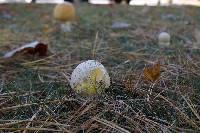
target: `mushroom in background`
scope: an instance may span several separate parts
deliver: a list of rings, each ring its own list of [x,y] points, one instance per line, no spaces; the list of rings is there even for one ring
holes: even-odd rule
[[[158,37],[158,41],[160,46],[162,47],[166,47],[170,45],[170,38],[171,38],[169,33],[165,32],[161,32]]]
[[[55,6],[53,14],[54,18],[59,21],[63,23],[61,25],[61,30],[63,30],[65,32],[70,32],[71,30],[71,24],[74,20],[75,22],[76,14],[75,8],[72,3],[68,2],[64,2],[64,3],[59,4]]]

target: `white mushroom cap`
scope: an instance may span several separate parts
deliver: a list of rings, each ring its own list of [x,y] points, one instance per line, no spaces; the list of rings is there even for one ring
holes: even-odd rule
[[[161,32],[158,37],[159,45],[162,46],[169,46],[170,44],[170,40],[171,38],[169,33],[165,32]]]
[[[110,78],[105,68],[102,64],[97,61],[93,60],[89,60],[80,64],[76,67],[72,73],[70,81],[70,85],[76,92],[81,93],[85,95],[93,95],[97,93],[101,93],[103,90],[104,89],[109,87],[110,85]],[[95,73],[95,77],[94,79],[94,75]]]

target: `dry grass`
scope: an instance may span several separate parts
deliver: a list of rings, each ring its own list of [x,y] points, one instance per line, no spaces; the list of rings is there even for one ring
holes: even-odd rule
[[[81,20],[75,25],[74,32],[65,34],[61,32],[58,27],[59,23],[52,19],[52,13],[53,5],[0,5],[0,55],[11,49],[23,44],[34,40],[38,40],[49,44],[49,53],[47,57],[41,58],[31,56],[25,57],[19,57],[9,60],[0,59],[0,131],[5,132],[65,132],[69,133],[88,132],[117,132],[121,133],[136,132],[196,132],[200,131],[200,104],[199,100],[200,96],[200,54],[199,49],[194,49],[192,45],[195,41],[193,33],[194,29],[199,28],[199,19],[200,13],[198,8],[188,7],[154,7],[150,8],[142,7],[128,7],[124,6],[114,7],[103,7],[83,5],[78,7],[78,14]],[[68,83],[68,78],[74,67],[79,63],[89,59],[96,59],[102,62],[108,70],[112,79],[112,85],[103,95],[90,98],[81,97],[72,90]],[[151,64],[154,62],[161,62],[161,77],[153,84],[145,79],[143,75],[143,70],[145,65]],[[170,32],[172,36],[172,45],[168,48],[160,48],[157,43],[156,36],[161,30],[166,30]],[[112,21],[124,21],[131,24],[130,28],[121,30],[111,29]],[[161,18],[167,14],[173,14],[177,20]],[[12,16],[6,18],[6,13]]]

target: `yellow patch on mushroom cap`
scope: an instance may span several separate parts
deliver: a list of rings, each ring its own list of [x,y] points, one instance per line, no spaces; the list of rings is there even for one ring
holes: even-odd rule
[[[102,79],[104,75],[103,71],[99,68],[95,68],[97,69],[92,70],[89,75],[88,79],[87,79],[80,84],[78,85],[74,88],[75,90],[76,91],[80,93],[85,96],[89,95],[93,95],[97,94],[97,93],[102,91],[102,90],[100,82]]]
[[[97,82],[101,80],[102,80],[103,76],[103,73],[101,69],[99,68],[97,68],[93,70],[90,72],[90,78],[92,82]]]

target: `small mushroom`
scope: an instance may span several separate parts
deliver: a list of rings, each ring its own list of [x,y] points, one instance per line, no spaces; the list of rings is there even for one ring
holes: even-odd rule
[[[63,2],[65,3],[61,3],[55,6],[53,14],[54,18],[59,21],[62,22],[61,27],[61,29],[65,32],[70,32],[71,30],[71,22],[73,22],[75,20],[76,14],[75,8],[72,3],[68,2]]]
[[[160,46],[163,47],[168,47],[170,44],[170,38],[171,38],[169,33],[165,32],[161,32],[158,37],[158,41]]]
[[[74,70],[71,75],[70,84],[71,88],[77,92],[78,93],[84,96],[90,96],[100,94],[105,91],[104,90],[104,89],[109,87],[110,85],[110,78],[105,68],[102,64],[97,61],[93,60],[88,60],[78,65]]]

